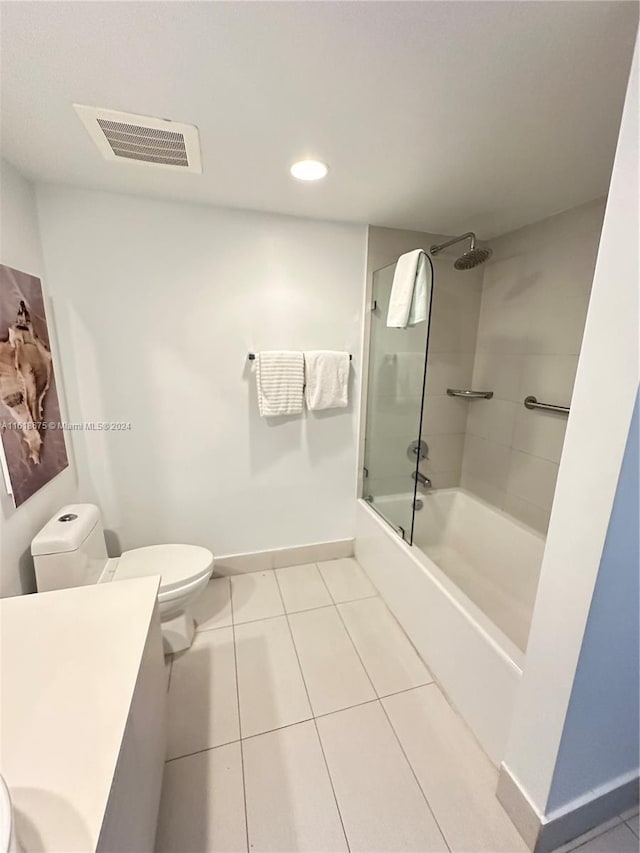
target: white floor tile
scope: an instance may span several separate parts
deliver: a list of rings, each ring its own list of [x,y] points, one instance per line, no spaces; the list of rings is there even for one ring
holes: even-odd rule
[[[381,700],[450,848],[453,853],[514,853],[528,849],[496,798],[497,773],[461,719],[453,710],[435,684],[391,696]]]
[[[247,814],[250,848],[252,852],[267,851],[278,853],[289,851],[316,853],[317,852],[344,851],[348,849],[314,723],[310,721],[244,740],[243,745]]]
[[[240,744],[238,742],[169,762],[165,765],[155,853],[229,853],[247,850]]]
[[[230,581],[228,577],[213,579],[208,583],[207,587],[193,605],[192,612],[196,622],[196,630],[205,630],[232,625],[230,590]]]
[[[315,564],[310,564],[277,569],[276,574],[286,611],[289,613],[321,607],[332,604],[332,600]]]
[[[379,697],[429,683],[434,680],[406,636],[381,599],[376,597],[343,604],[337,606]]]
[[[374,596],[377,592],[356,560],[352,558],[343,558],[335,560],[321,562],[317,564],[332,597],[336,603]]]
[[[388,853],[392,851],[418,851],[424,853],[431,851],[446,851],[447,847],[379,702],[374,702],[320,718],[317,722],[347,837],[352,853]]]
[[[242,737],[247,737],[308,719],[312,716],[286,616],[235,626],[235,633]]]
[[[233,619],[235,624],[262,619],[283,614],[284,610],[274,571],[256,572],[233,576],[231,582],[233,613]]]
[[[588,841],[604,833],[609,829],[618,825],[622,822],[620,817],[615,817],[595,827],[583,834],[571,840],[552,851],[552,853],[570,853],[583,845]]]
[[[637,805],[627,810],[620,815],[620,818],[625,821],[628,821],[638,816],[640,811],[640,807]]]
[[[373,699],[376,695],[337,611],[334,606],[290,615],[289,619],[295,643],[314,714],[324,714]]]
[[[168,759],[239,739],[235,665],[232,628],[221,628],[217,630],[198,632],[190,649],[174,656],[168,697],[169,708]]]
[[[632,812],[627,813],[624,819],[628,826],[629,826],[636,836],[640,837],[640,816],[636,807],[635,814],[631,813]]]
[[[638,853],[638,839],[631,830],[625,823],[621,823],[602,834],[575,848],[576,853]]]

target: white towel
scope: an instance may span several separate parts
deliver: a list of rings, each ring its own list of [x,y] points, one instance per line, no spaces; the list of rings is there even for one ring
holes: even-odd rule
[[[387,320],[387,327],[404,328],[423,322],[428,318],[432,284],[432,267],[423,250],[417,249],[399,256],[394,275]]]
[[[335,408],[345,408],[348,404],[349,354],[345,352],[325,351],[309,351],[304,353],[307,407],[313,411]]]
[[[303,352],[283,351],[259,352],[256,357],[256,377],[259,408],[261,417],[268,417],[301,414],[303,409],[304,363]]]

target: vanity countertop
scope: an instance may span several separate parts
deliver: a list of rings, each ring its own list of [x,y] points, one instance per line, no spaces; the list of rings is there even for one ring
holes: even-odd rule
[[[160,578],[147,578],[67,589],[0,600],[0,769],[11,792],[18,835],[27,850],[88,851],[97,846],[155,604]]]

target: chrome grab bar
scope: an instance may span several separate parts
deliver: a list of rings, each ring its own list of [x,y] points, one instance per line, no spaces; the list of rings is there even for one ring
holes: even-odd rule
[[[535,396],[531,395],[525,398],[524,403],[525,407],[530,410],[539,409],[568,415],[570,411],[570,407],[544,403],[540,403]]]
[[[468,398],[475,398],[492,399],[494,392],[492,391],[476,391],[468,389],[454,389],[448,388],[446,392],[448,396]]]

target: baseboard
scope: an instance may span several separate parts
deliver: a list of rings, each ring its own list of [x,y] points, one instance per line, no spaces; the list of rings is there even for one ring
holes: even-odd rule
[[[523,790],[503,762],[500,767],[496,795],[527,845],[533,852],[536,848],[543,820]]]
[[[279,549],[216,557],[214,567],[213,576],[224,576],[263,571],[296,565],[353,556],[354,550],[354,539],[342,540],[318,543]]]
[[[617,816],[638,803],[639,789],[638,770],[619,777],[566,804],[544,816],[540,815],[506,765],[502,764],[498,780],[497,795],[505,810],[527,844],[534,853],[547,853]]]

